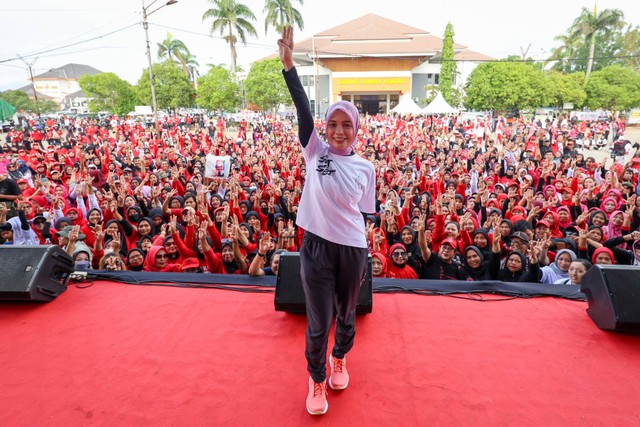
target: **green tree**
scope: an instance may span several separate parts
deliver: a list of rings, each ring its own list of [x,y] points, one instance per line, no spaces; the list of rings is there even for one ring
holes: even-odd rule
[[[185,55],[189,53],[189,51],[185,44],[181,41],[177,39],[173,38],[172,33],[168,33],[165,39],[162,43],[158,43],[158,50],[157,54],[159,59],[163,59],[167,58],[172,61],[177,59],[178,55]]]
[[[453,26],[450,21],[445,28],[441,57],[441,66],[439,80],[440,91],[447,102],[451,103],[452,97],[452,91],[456,70],[456,64],[454,60],[453,40],[454,32]]]
[[[20,90],[8,90],[0,93],[0,99],[4,100],[15,107],[17,111],[28,111],[32,106],[32,102],[28,95],[24,92]]]
[[[226,68],[218,66],[210,67],[209,71],[198,79],[198,87],[196,101],[199,106],[212,110],[227,111],[235,110],[241,102],[240,92],[240,88],[231,74]]]
[[[549,60],[556,61],[552,68],[563,73],[570,73],[576,70],[576,62],[571,59],[576,58],[576,53],[584,44],[584,39],[570,29],[564,34],[553,37],[555,41],[559,41],[561,45],[552,49]]]
[[[592,71],[596,44],[596,35],[599,33],[605,33],[614,29],[621,29],[624,25],[624,15],[622,11],[618,9],[604,9],[598,14],[594,6],[593,12],[587,8],[583,7],[580,15],[574,21],[571,28],[573,37],[581,35],[585,41],[585,45],[589,45],[589,51],[586,72],[587,79]]]
[[[550,101],[548,105],[560,108],[566,103],[572,103],[575,108],[580,108],[584,105],[586,98],[586,92],[584,88],[586,78],[584,72],[578,72],[567,74],[563,74],[558,71],[551,71],[548,77],[550,85]]]
[[[40,114],[44,114],[51,113],[55,112],[59,110],[59,105],[55,101],[48,99],[43,100],[42,98],[37,101],[33,101],[29,107],[25,111],[29,113]]]
[[[247,35],[252,35],[257,37],[257,33],[251,22],[256,20],[255,16],[247,6],[234,0],[207,0],[214,5],[214,8],[206,10],[201,20],[213,19],[210,31],[211,34],[218,31],[230,47],[231,61],[231,71],[234,76],[236,73],[237,51],[236,46],[238,39],[244,44],[246,44]]]
[[[640,74],[628,68],[615,65],[593,72],[588,78],[585,86],[585,90],[587,95],[586,106],[594,110],[600,108],[617,111],[624,110],[640,106]]]
[[[40,99],[37,101],[30,99],[27,93],[19,90],[8,90],[0,93],[0,99],[3,99],[7,102],[15,107],[17,111],[35,114],[43,114],[57,111],[59,109],[59,105],[54,101],[47,99]]]
[[[265,5],[263,11],[265,15],[265,34],[267,34],[269,26],[273,27],[278,34],[282,31],[283,26],[288,24],[297,26],[300,30],[304,30],[304,22],[301,13],[293,7],[291,0],[265,0]],[[304,4],[303,0],[294,0],[302,6]]]
[[[640,26],[633,27],[629,26],[622,37],[621,58],[621,65],[631,68],[636,71],[640,71]]]
[[[154,76],[157,106],[158,109],[174,109],[182,107],[192,107],[195,94],[195,91],[189,79],[175,62],[166,59],[164,62],[153,64],[152,69]],[[148,69],[145,69],[136,86],[136,92],[139,100],[146,105],[151,105],[151,92]]]
[[[185,54],[181,53],[177,53],[176,57],[182,69],[185,74],[192,82],[196,82],[198,72],[197,68],[200,64],[196,61],[196,57],[189,52]]]
[[[532,62],[504,62],[484,63],[479,65],[472,71],[465,87],[466,98],[464,103],[467,108],[477,110],[487,110],[491,109],[504,111],[549,105],[550,85],[543,72],[536,69]]]
[[[286,102],[290,102],[290,96],[283,77],[281,73],[282,67],[279,58],[273,58],[260,61],[253,64],[249,72],[245,82],[245,86],[247,101],[257,105],[263,110],[275,109],[278,105]]]
[[[79,83],[81,88],[89,99],[89,109],[94,112],[103,111],[108,111],[120,115],[125,114],[133,110],[136,104],[136,96],[134,88],[127,81],[120,79],[115,73],[101,73],[94,75],[85,75],[81,77]]]

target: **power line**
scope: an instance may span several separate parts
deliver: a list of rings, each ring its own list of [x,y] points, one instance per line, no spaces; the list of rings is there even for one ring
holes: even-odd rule
[[[103,38],[108,36],[125,30],[140,24],[140,22],[134,23],[107,33],[94,37],[69,44],[62,46],[41,51],[29,54],[30,55],[24,55],[25,58],[27,58],[55,51],[85,43]],[[7,58],[9,59],[0,60],[0,64],[8,62],[14,61],[18,58]]]

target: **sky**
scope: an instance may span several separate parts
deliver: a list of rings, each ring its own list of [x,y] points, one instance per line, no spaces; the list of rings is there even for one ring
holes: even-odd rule
[[[3,22],[0,49],[0,90],[16,89],[29,83],[28,63],[36,75],[69,63],[86,64],[104,72],[112,72],[135,85],[147,66],[145,38],[142,22],[142,0],[111,0],[105,3],[94,0],[31,0],[20,2],[0,0],[0,16]],[[421,0],[368,0],[364,2],[341,0],[306,0],[302,6],[295,0],[291,0],[304,19],[304,30],[296,30],[295,39],[299,40],[370,13],[376,14],[429,32],[441,38],[448,21],[454,25],[454,41],[478,52],[497,58],[520,54],[527,50],[527,56],[537,59],[548,57],[552,48],[559,45],[553,40],[556,35],[563,34],[584,7],[592,9],[595,3],[581,0],[538,0],[534,1],[492,0],[458,0],[454,2]],[[208,0],[181,0],[176,4],[158,9],[167,0],[143,0],[149,14],[149,35],[153,60],[157,62],[157,44],[166,38],[168,32],[185,44],[196,57],[201,74],[207,72],[207,64],[228,65],[230,56],[228,45],[218,33],[210,35],[211,20],[202,22],[202,14],[213,5]],[[256,17],[255,27],[259,37],[249,36],[246,45],[238,44],[238,64],[247,72],[251,63],[275,53],[278,35],[271,28],[265,36],[263,8],[265,0],[238,0],[251,9]],[[598,0],[597,9],[618,8],[624,12],[626,23],[640,25],[640,0]]]

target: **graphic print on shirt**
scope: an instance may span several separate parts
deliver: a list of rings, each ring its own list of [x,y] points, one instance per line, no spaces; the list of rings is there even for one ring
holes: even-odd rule
[[[355,178],[354,185],[354,192],[357,196],[361,196],[363,194],[365,186],[365,180],[364,176],[360,173],[358,173]]]
[[[332,160],[326,155],[321,157],[320,157],[318,161],[318,166],[316,170],[318,172],[322,175],[329,175],[333,174],[336,170],[331,168],[331,164]]]

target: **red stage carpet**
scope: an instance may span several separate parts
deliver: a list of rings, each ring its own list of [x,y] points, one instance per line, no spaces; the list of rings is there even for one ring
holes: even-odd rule
[[[308,377],[303,353],[305,317],[273,311],[273,294],[253,294],[211,289],[193,289],[100,282],[83,289],[72,286],[54,301],[43,304],[0,302],[0,402],[0,426],[297,426],[302,425],[411,426],[640,426],[640,337],[599,331],[585,312],[586,303],[550,298],[481,302],[449,297],[396,294],[374,294],[373,314],[359,317],[355,349],[347,356],[351,379],[348,390],[338,393],[329,391],[329,411],[324,417],[310,417],[304,407]]]

